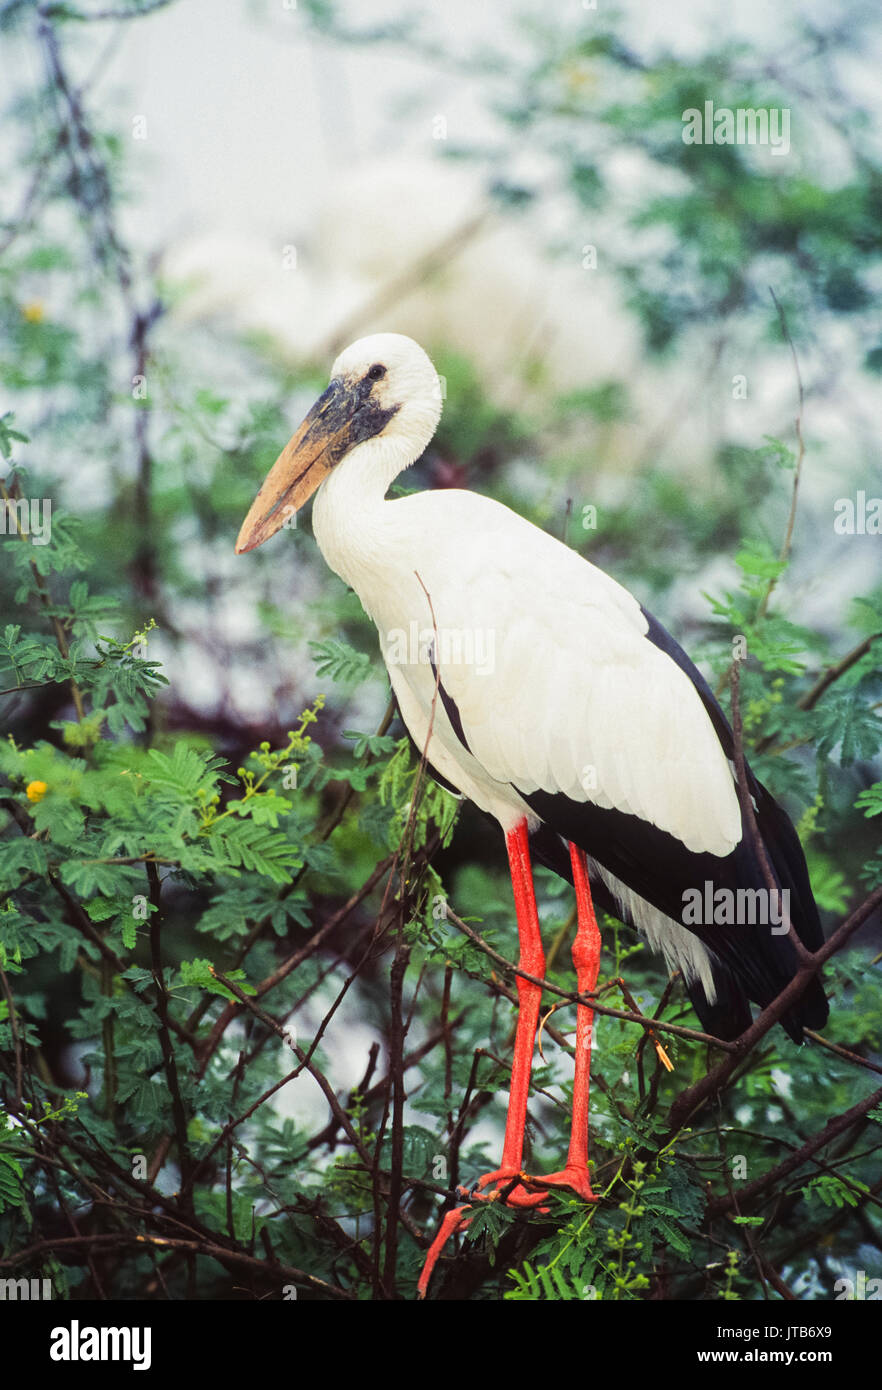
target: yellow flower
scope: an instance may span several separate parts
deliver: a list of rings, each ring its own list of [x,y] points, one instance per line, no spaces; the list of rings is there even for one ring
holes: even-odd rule
[[[21,313],[26,322],[31,323],[39,323],[43,321],[44,315],[44,307],[42,303],[38,301],[30,301],[22,306]]]
[[[35,803],[42,800],[48,789],[46,782],[37,780],[29,783],[26,789],[26,794],[29,800]]]

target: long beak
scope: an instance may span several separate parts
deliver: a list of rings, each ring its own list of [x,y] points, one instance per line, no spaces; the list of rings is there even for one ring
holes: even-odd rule
[[[357,402],[353,392],[338,378],[333,381],[312,408],[273,466],[258,493],[242,525],[235,548],[237,555],[252,550],[268,539],[305,503],[352,444],[352,425]]]

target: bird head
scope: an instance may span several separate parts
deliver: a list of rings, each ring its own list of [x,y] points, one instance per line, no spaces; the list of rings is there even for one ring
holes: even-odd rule
[[[417,458],[433,435],[441,412],[441,382],[426,352],[415,342],[404,335],[385,333],[362,338],[345,349],[333,364],[329,386],[314,404],[268,474],[242,526],[236,544],[236,553],[248,552],[272,536],[296,510],[301,507],[343,459],[372,442],[382,441],[383,453],[396,463],[392,476]]]

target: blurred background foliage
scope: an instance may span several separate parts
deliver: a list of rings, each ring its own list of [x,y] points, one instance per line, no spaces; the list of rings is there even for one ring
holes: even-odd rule
[[[51,499],[51,541],[5,534],[0,569],[0,1038],[6,1129],[0,1131],[2,1275],[46,1275],[70,1298],[410,1297],[445,1194],[492,1163],[500,1142],[512,1031],[513,982],[446,913],[445,903],[509,961],[516,951],[502,843],[493,826],[422,779],[389,699],[372,629],[354,596],[322,565],[303,517],[284,540],[238,560],[232,544],[258,484],[325,379],[333,352],[302,351],[223,312],[190,314],[188,285],[165,274],[164,247],[137,247],[124,231],[139,200],[124,102],[94,98],[108,35],[186,3],[90,7],[5,0],[0,18],[8,68],[0,230],[0,436],[4,499]],[[591,1150],[602,1203],[591,1211],[564,1194],[529,1224],[489,1207],[470,1231],[469,1254],[436,1279],[448,1298],[831,1299],[837,1279],[880,1273],[880,933],[867,896],[880,886],[882,536],[834,531],[835,500],[881,494],[877,431],[882,190],[878,114],[858,77],[880,40],[872,6],[790,7],[772,34],[751,45],[711,25],[689,53],[642,44],[632,9],[513,15],[505,42],[478,41],[420,9],[364,24],[354,6],[300,1],[302,33],[338,61],[351,50],[451,68],[472,85],[494,133],[438,140],[435,163],[469,169],[484,197],[471,229],[399,267],[374,303],[343,304],[336,330],[411,329],[407,301],[416,286],[431,308],[423,338],[447,384],[442,426],[403,487],[466,486],[493,495],[579,548],[652,607],[724,690],[735,637],[747,640],[740,695],[754,768],[798,823],[828,931],[862,904],[866,924],[827,968],[830,1048],[768,1033],[717,1097],[680,1127],[670,1107],[721,1055],[687,1037],[668,1034],[669,1075],[632,1024],[599,1018]],[[494,377],[481,356],[482,322],[448,332],[442,308],[463,247],[488,225],[529,242],[536,267],[570,264],[586,358],[560,368],[562,335],[546,320]],[[712,99],[718,107],[788,108],[794,152],[683,143],[681,112]],[[621,976],[644,1012],[695,1028],[683,990],[623,927],[606,923],[601,981]],[[534,1075],[530,1164],[559,1166],[569,1095],[567,1009]],[[537,872],[553,983],[572,989],[566,946],[574,918],[566,885]],[[855,1106],[853,1122],[786,1171],[782,1162]],[[634,351],[603,354],[625,323]],[[705,452],[687,431],[701,417]],[[737,1191],[769,1174],[742,1205]]]

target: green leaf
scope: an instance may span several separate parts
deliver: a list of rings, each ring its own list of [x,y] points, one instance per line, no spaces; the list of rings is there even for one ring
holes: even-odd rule
[[[190,961],[182,961],[180,967],[180,983],[186,986],[193,985],[230,1000],[234,1000],[236,996],[214,976],[211,962],[206,958],[197,958]],[[239,986],[243,993],[250,995],[257,994],[256,987],[250,983],[242,970],[236,969],[224,973]]]
[[[0,455],[7,460],[11,459],[13,442],[29,442],[28,436],[12,428],[12,423],[15,413],[7,411],[0,418]]]
[[[865,816],[869,818],[882,814],[882,782],[877,782],[870,787],[862,790],[854,804],[858,808],[863,810]]]
[[[838,746],[841,767],[849,767],[859,758],[873,758],[882,745],[882,719],[867,704],[860,687],[849,690],[830,692],[814,711],[818,739],[817,748],[820,757],[829,757]]]
[[[10,1154],[0,1150],[0,1212],[12,1208],[23,1208],[26,1204],[26,1192],[24,1184],[24,1171],[21,1164]]]
[[[45,846],[29,837],[19,837],[0,842],[0,881],[7,884],[14,882],[16,874],[32,874],[43,877],[48,873]]]
[[[817,1197],[825,1206],[838,1208],[856,1207],[860,1201],[859,1192],[867,1193],[870,1189],[867,1185],[852,1178],[847,1186],[834,1174],[822,1173],[812,1179],[800,1189],[808,1202]],[[853,1191],[854,1187],[860,1191]]]
[[[209,796],[214,793],[218,780],[215,770],[224,765],[223,760],[201,754],[183,742],[178,742],[170,756],[152,748],[148,755],[148,766],[144,775],[151,785],[177,793],[181,800],[191,803],[195,801],[200,791]]]
[[[342,733],[343,738],[354,742],[353,754],[354,758],[362,758],[367,752],[373,757],[379,757],[387,753],[391,753],[397,746],[397,741],[388,735],[367,734],[352,730],[347,730]]]
[[[323,642],[314,641],[309,643],[309,648],[319,676],[329,675],[333,681],[350,685],[358,683],[365,679],[371,669],[371,658],[365,653],[358,651],[339,639],[329,639]]]
[[[206,831],[206,842],[219,867],[224,867],[235,873],[240,870],[252,870],[265,876],[277,883],[287,883],[291,876],[291,870],[302,866],[302,857],[298,849],[280,832],[233,818],[228,818]]]

